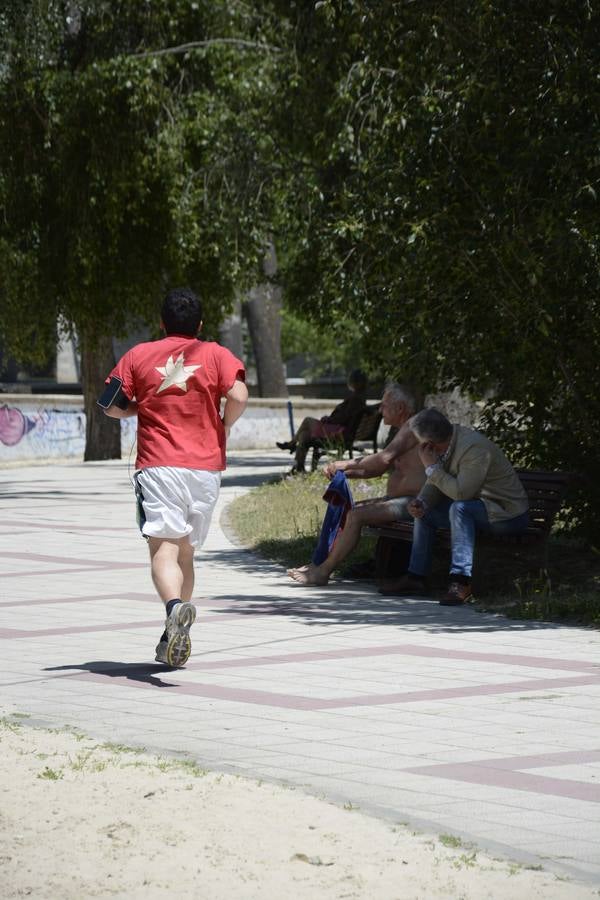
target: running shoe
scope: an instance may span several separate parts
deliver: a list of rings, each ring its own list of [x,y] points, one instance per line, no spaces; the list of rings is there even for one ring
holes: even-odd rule
[[[161,640],[156,646],[156,650],[155,661],[159,663],[168,664],[167,655],[168,641]]]
[[[157,661],[165,661],[167,665],[177,668],[184,666],[190,656],[191,650],[190,629],[196,618],[196,608],[191,602],[182,602],[175,606],[166,620],[166,626],[167,642],[161,641],[157,647]],[[166,643],[166,650],[162,645]]]

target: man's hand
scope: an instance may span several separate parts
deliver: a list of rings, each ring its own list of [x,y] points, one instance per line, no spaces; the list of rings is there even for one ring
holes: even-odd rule
[[[426,511],[426,506],[425,501],[418,497],[410,501],[407,505],[407,509],[410,515],[414,518],[422,518]]]
[[[430,442],[426,442],[419,445],[418,452],[422,463],[425,469],[428,466],[435,465],[439,460],[438,453]]]
[[[335,476],[336,472],[344,469],[345,467],[342,461],[336,462],[329,462],[323,467],[323,471],[326,477],[331,480]]]

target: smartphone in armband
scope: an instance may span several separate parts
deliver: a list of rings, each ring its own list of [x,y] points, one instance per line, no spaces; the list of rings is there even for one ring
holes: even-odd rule
[[[102,409],[107,409],[112,406],[116,406],[124,410],[128,409],[129,399],[122,390],[122,379],[116,376],[112,376],[106,386],[103,392],[96,402]]]

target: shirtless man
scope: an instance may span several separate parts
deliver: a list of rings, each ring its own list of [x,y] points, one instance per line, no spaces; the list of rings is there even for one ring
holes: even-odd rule
[[[312,564],[287,570],[290,577],[302,585],[326,585],[333,571],[351,552],[359,542],[363,525],[380,525],[401,519],[411,519],[407,505],[419,492],[425,481],[425,472],[418,451],[418,442],[408,426],[409,421],[416,411],[417,403],[413,393],[405,386],[394,383],[385,388],[381,404],[383,423],[400,428],[387,447],[378,453],[348,461],[337,461],[325,467],[325,474],[331,479],[336,471],[344,471],[347,477],[367,479],[379,476],[389,471],[386,497],[359,502],[349,513],[344,528],[339,534],[326,560],[319,566]]]

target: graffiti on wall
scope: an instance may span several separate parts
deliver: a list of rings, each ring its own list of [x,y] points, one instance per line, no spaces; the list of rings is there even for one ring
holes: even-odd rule
[[[34,417],[36,424],[36,437],[48,444],[76,444],[80,446],[85,437],[85,415],[81,410],[75,409],[65,410],[44,408],[39,410]]]
[[[70,457],[78,457],[84,453],[86,434],[86,417],[82,406],[66,404],[61,408],[53,408],[24,401],[21,406],[10,406],[5,403],[0,405],[0,462],[5,461]],[[122,453],[124,458],[133,458],[136,446],[137,426],[137,417],[121,420]]]
[[[7,446],[13,446],[19,443],[23,437],[36,426],[36,422],[29,417],[23,414],[21,410],[3,404],[0,408],[0,441]]]
[[[23,403],[22,408],[5,404],[0,405],[0,458],[11,459],[66,456],[82,454],[85,440],[85,416],[82,410],[77,407],[58,409],[39,407]]]
[[[56,407],[45,406],[42,398],[18,399],[10,397],[17,406],[0,403],[0,463],[40,459],[83,457],[85,446],[86,416],[81,402],[64,402],[53,398]],[[290,435],[287,408],[284,402],[249,408],[244,416],[236,422],[228,442],[228,450],[260,449],[271,448],[277,440]],[[121,419],[121,444],[122,458],[134,462],[136,453],[137,417]],[[297,408],[297,417],[300,421],[304,415],[315,415],[315,407],[303,408],[300,403]],[[324,414],[328,408],[318,409],[318,415]]]

